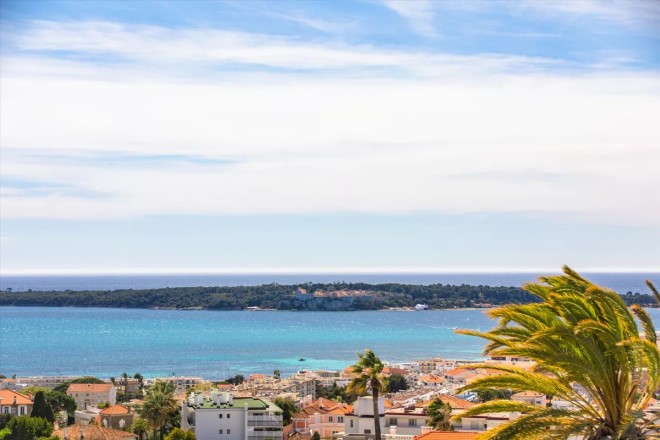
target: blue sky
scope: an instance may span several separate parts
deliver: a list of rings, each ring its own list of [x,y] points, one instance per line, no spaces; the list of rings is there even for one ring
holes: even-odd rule
[[[1,272],[303,270],[537,270],[568,263],[579,268],[660,269],[660,205],[658,201],[660,150],[660,7],[653,1],[474,1],[203,1],[2,1],[0,224]]]

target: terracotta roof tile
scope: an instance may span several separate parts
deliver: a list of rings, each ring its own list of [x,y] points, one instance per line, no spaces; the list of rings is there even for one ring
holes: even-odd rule
[[[81,427],[83,427],[84,439],[87,440],[122,440],[137,439],[137,435],[124,431],[107,428],[97,425],[85,425],[75,424],[66,427],[66,433],[67,439],[79,439]],[[63,429],[58,429],[52,433],[57,437],[64,438]]]
[[[10,390],[4,389],[0,391],[0,398],[3,405],[12,405],[14,402],[14,398],[16,398],[16,404],[23,405],[32,405],[34,401],[27,396],[17,392]]]
[[[106,408],[101,411],[100,414],[107,415],[111,415],[126,414],[130,413],[130,409],[127,407],[117,404],[119,405],[114,405]]]
[[[111,384],[70,384],[67,390],[70,394],[71,392],[78,393],[86,393],[90,392],[97,393],[102,393],[109,392],[113,385]]]

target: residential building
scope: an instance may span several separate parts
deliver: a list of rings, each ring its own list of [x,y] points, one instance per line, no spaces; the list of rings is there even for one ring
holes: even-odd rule
[[[169,376],[167,377],[152,379],[150,383],[157,381],[163,381],[171,383],[175,386],[175,390],[180,391],[185,390],[189,390],[198,384],[204,382],[204,379],[200,377]]]
[[[429,417],[428,414],[427,407],[413,405],[412,403],[403,407],[393,408],[387,410],[385,414],[385,426],[389,429],[395,426],[397,435],[421,435],[423,427],[425,427]]]
[[[73,397],[77,404],[78,409],[86,409],[90,406],[96,406],[100,403],[106,402],[113,406],[116,402],[116,396],[117,390],[115,386],[110,383],[105,383],[103,384],[70,384],[67,390],[67,394],[72,397]]]
[[[423,434],[415,438],[415,440],[473,440],[477,437],[477,433],[465,432],[457,432],[435,431],[428,431]]]
[[[292,433],[311,434],[317,431],[322,438],[329,438],[336,434],[344,431],[344,422],[346,414],[353,411],[352,406],[344,403],[340,403],[324,398],[319,398],[306,406],[292,417]]]
[[[511,396],[511,399],[517,401],[532,404],[538,406],[545,407],[547,402],[546,395],[540,393],[528,391],[516,393]]]
[[[192,430],[198,440],[255,440],[282,439],[283,422],[281,409],[268,400],[262,398],[242,397],[235,397],[226,392],[220,392],[213,390],[208,398],[201,394],[192,393],[182,404],[181,428],[185,430]]]
[[[19,377],[16,379],[22,388],[31,386],[52,389],[56,387],[57,385],[71,381],[80,377],[78,376],[30,376],[28,377]]]
[[[106,408],[100,411],[100,416],[101,424],[105,427],[123,430],[127,430],[133,423],[135,415],[131,408],[123,405],[118,404]]]
[[[13,416],[30,415],[33,405],[33,401],[30,397],[9,389],[2,389],[0,392],[0,414],[8,414]]]
[[[353,438],[358,439],[371,440],[375,439],[375,422],[373,400],[370,396],[358,398],[353,407],[353,413],[346,413],[344,427],[344,439],[349,439]],[[385,421],[385,414],[384,399],[381,397],[378,402],[378,409],[380,417],[379,422],[382,434],[386,434]]]

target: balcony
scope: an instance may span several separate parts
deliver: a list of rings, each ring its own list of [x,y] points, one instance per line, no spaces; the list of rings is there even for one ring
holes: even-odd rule
[[[282,419],[278,418],[260,418],[250,418],[247,422],[247,426],[252,427],[256,426],[273,427],[282,427],[283,423]]]

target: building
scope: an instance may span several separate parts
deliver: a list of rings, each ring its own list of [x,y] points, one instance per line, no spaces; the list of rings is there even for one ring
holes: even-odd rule
[[[385,427],[398,435],[420,435],[427,422],[429,417],[427,407],[418,406],[410,404],[403,407],[393,408],[387,410],[385,414]]]
[[[59,385],[79,378],[79,376],[30,376],[28,377],[20,377],[16,379],[18,383],[22,388],[32,386],[36,387],[52,389]]]
[[[271,402],[265,399],[246,397],[235,397],[226,392],[220,392],[213,390],[209,398],[201,394],[192,393],[187,400],[182,403],[181,427],[185,430],[190,430],[194,432],[197,440],[257,440],[282,439],[283,424],[282,410]]]
[[[319,398],[306,406],[292,417],[292,433],[308,434],[311,435],[317,431],[322,438],[329,438],[336,434],[344,431],[344,420],[347,413],[352,412],[353,408],[349,405],[344,403],[340,403],[324,398]]]
[[[429,431],[415,438],[415,440],[473,440],[477,437],[477,433],[464,432],[453,432],[433,431]]]
[[[99,412],[100,416],[101,424],[105,427],[114,429],[127,430],[132,424],[134,420],[135,414],[131,409],[132,408],[126,406],[117,404],[106,408]]]
[[[156,381],[163,381],[171,383],[175,386],[175,390],[179,391],[184,390],[189,390],[198,384],[205,382],[203,378],[199,377],[170,376],[166,377],[160,378],[150,380],[150,384]]]
[[[67,394],[72,397],[73,397],[76,402],[78,409],[85,409],[89,406],[96,406],[100,403],[108,403],[111,405],[115,405],[116,401],[116,396],[117,390],[115,386],[110,383],[106,383],[102,384],[70,384],[67,390]]]
[[[30,397],[9,389],[2,389],[0,392],[0,414],[8,414],[13,416],[30,415],[33,405],[33,401]]]
[[[346,414],[345,418],[344,429],[345,434],[343,438],[348,439],[354,438],[358,439],[375,440],[375,423],[373,401],[372,397],[368,396],[366,397],[359,397],[355,403],[353,408],[353,412]],[[385,414],[384,399],[381,397],[378,402],[378,409],[380,417],[379,422],[381,429],[381,434],[386,434],[385,421]]]
[[[527,403],[538,406],[545,407],[547,402],[545,394],[535,392],[527,391],[516,393],[511,396],[511,400]]]

